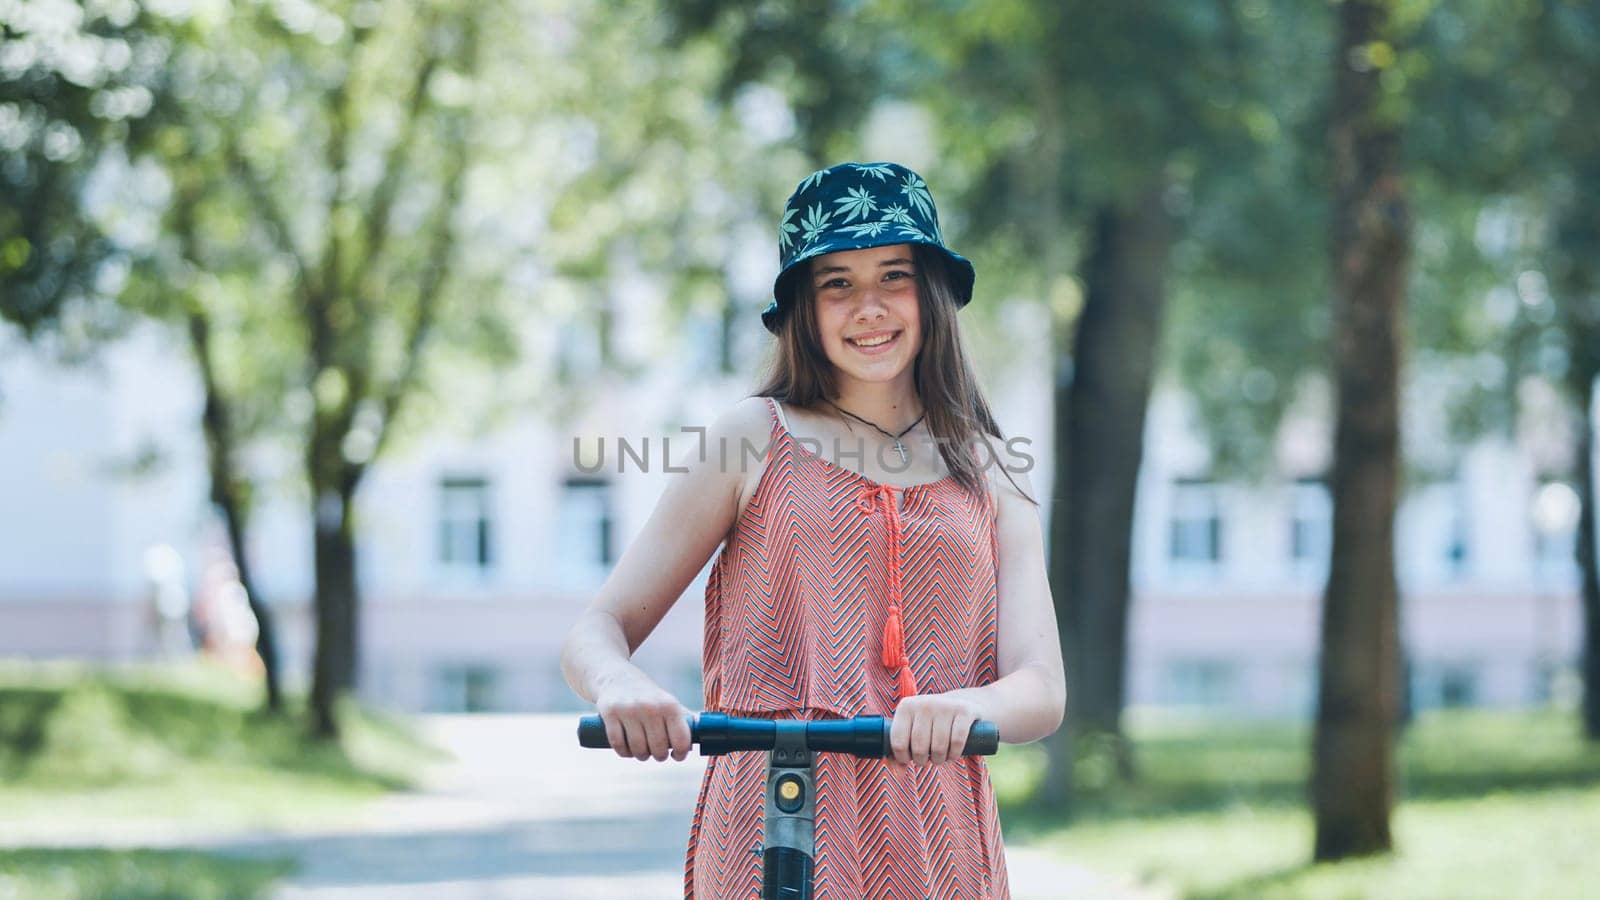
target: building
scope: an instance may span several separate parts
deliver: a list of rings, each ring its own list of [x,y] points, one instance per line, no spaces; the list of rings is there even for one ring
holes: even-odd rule
[[[689,442],[680,425],[706,422],[751,386],[700,369],[659,366],[649,379],[597,388],[574,424],[556,428],[526,416],[485,434],[445,427],[407,442],[374,468],[360,495],[360,575],[363,588],[361,691],[373,702],[409,711],[581,709],[559,674],[557,651],[565,630],[645,520],[664,485],[663,444]],[[187,636],[173,631],[189,599],[215,595],[220,532],[207,506],[197,390],[181,345],[157,329],[145,329],[86,368],[58,367],[6,334],[0,357],[0,657],[136,660],[184,650]],[[1320,592],[1326,572],[1331,505],[1320,477],[1326,468],[1328,416],[1314,404],[1291,419],[1280,442],[1279,476],[1255,484],[1216,481],[1181,392],[1160,389],[1151,409],[1135,524],[1129,687],[1132,705],[1266,716],[1303,715],[1312,704]],[[1580,649],[1570,489],[1550,478],[1538,445],[1485,441],[1449,453],[1409,490],[1398,521],[1404,633],[1415,705],[1520,706],[1544,702],[1561,691]],[[309,532],[291,455],[264,450],[255,463],[274,499],[258,515],[250,546],[262,593],[277,611],[289,682],[304,684],[311,656]],[[691,707],[697,704],[703,571],[641,651],[640,662]],[[985,380],[1003,426],[1032,441],[1035,487],[1049,498],[1049,385],[1015,364]],[[1437,436],[1420,415],[1407,446],[1436,448]],[[1013,317],[1005,331],[1036,336],[1029,350],[1037,360],[1044,332]],[[1017,351],[979,343],[979,363]],[[759,334],[738,337],[748,364]]]

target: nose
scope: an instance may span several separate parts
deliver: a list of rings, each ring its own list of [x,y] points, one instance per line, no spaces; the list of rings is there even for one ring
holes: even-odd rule
[[[860,301],[856,309],[855,315],[856,321],[867,321],[884,318],[887,314],[887,306],[882,293],[876,286],[869,286],[861,292]]]

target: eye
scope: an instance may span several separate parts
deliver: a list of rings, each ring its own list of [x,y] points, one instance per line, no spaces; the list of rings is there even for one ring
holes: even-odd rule
[[[908,279],[913,277],[913,273],[906,270],[891,270],[885,274],[885,280],[901,280]]]
[[[845,288],[849,286],[847,281],[841,277],[837,277],[824,282],[818,287],[821,289],[830,289]]]

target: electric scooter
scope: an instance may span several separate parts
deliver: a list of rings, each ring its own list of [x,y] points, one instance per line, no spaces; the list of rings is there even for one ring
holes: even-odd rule
[[[763,900],[813,900],[815,806],[814,801],[813,754],[820,752],[844,753],[871,760],[891,756],[889,717],[860,716],[849,719],[781,720],[733,717],[717,713],[702,713],[690,717],[691,739],[704,757],[746,750],[768,751],[763,842]],[[994,723],[980,720],[972,725],[961,755],[993,755],[999,747],[998,728]],[[599,715],[583,716],[577,728],[581,747],[610,749],[604,722]]]

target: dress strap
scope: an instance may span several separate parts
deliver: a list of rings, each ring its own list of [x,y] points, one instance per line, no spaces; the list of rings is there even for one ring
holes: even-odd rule
[[[767,399],[772,410],[774,418],[780,427],[786,432],[790,431],[780,403],[775,398],[769,397]]]

